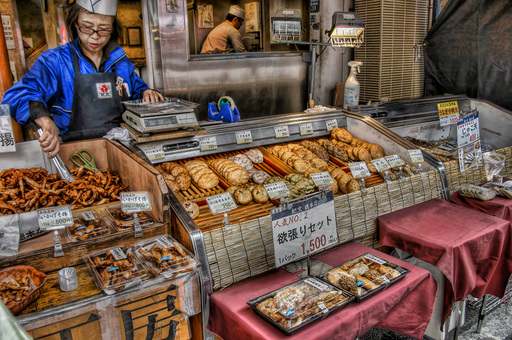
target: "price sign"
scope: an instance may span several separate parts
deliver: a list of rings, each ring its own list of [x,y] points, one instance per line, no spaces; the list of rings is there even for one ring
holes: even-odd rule
[[[40,229],[44,231],[54,230],[61,229],[68,226],[73,226],[74,222],[70,206],[65,204],[64,206],[60,206],[49,208],[38,209],[38,221]]]
[[[396,154],[388,156],[386,156],[384,157],[390,166],[391,167],[395,167],[402,166],[406,163]]]
[[[383,172],[390,169],[391,167],[385,158],[381,158],[370,161],[372,162],[372,163],[376,168],[379,173]]]
[[[215,196],[207,197],[206,200],[209,207],[212,213],[213,214],[217,214],[226,212],[238,208],[233,198],[230,194],[226,192]]]
[[[332,245],[338,242],[334,204],[334,196],[332,191],[328,191],[326,195],[318,195],[289,205],[289,209],[282,211],[276,209],[271,212],[273,236],[275,261],[276,268],[291,262],[298,260]]]
[[[480,142],[479,140],[474,143],[472,143],[458,149],[459,162],[460,172],[462,172],[477,166],[482,163],[482,156]]]
[[[215,136],[209,136],[211,137],[206,137],[200,138],[200,150],[203,151],[207,151],[216,150],[217,148],[217,140]]]
[[[335,119],[331,120],[325,121],[327,131],[330,131],[338,127],[337,121],[338,120]]]
[[[92,211],[85,211],[87,212],[82,212],[81,214],[84,219],[84,220],[89,221],[95,220],[97,218],[94,215]]]
[[[290,192],[288,188],[284,182],[275,182],[277,183],[273,183],[264,185],[264,189],[265,188],[270,199],[273,199],[281,197],[290,195]]]
[[[158,146],[153,146],[145,147],[143,151],[145,151],[144,152],[148,158],[148,159],[152,161],[164,158],[165,156],[164,150],[162,145],[156,145]]]
[[[237,144],[244,144],[251,143],[253,142],[252,137],[251,131],[249,130],[245,131],[243,131],[235,132],[235,136],[236,138]]]
[[[125,213],[134,213],[142,211],[148,211],[152,210],[152,207],[148,192],[121,192],[120,196],[121,204],[121,210]]]
[[[123,260],[127,258],[126,254],[124,252],[121,248],[117,247],[109,250],[113,258],[117,261]]]
[[[156,242],[160,247],[165,248],[170,248],[174,247],[174,244],[168,238],[164,236],[161,236],[156,239]]]
[[[365,162],[361,161],[362,162],[353,162],[348,164],[351,172],[354,178],[363,178],[371,176],[371,174]]]
[[[300,124],[299,126],[300,134],[301,136],[310,135],[314,132],[312,123],[307,123],[303,124]]]
[[[283,125],[285,126],[278,126],[274,127],[275,133],[275,137],[278,138],[290,137],[289,129],[287,125]]]
[[[328,185],[333,183],[333,179],[332,178],[328,172],[323,172],[319,173],[314,173],[310,174],[311,179],[312,179],[316,186],[324,185]]]
[[[419,163],[424,162],[424,160],[422,152],[420,149],[415,149],[413,150],[408,150],[411,160],[414,163]]]
[[[454,124],[456,124],[459,118],[459,110],[457,101],[452,101],[454,102],[439,103],[437,104],[439,117],[440,119],[440,125],[443,126]]]
[[[479,125],[479,117],[478,112],[467,116],[457,122],[457,140],[459,148],[473,143],[480,139],[479,130],[480,130]]]
[[[14,152],[16,151],[14,135],[12,125],[12,118],[11,120],[9,105],[3,104],[5,105],[0,105],[0,153],[7,152]]]

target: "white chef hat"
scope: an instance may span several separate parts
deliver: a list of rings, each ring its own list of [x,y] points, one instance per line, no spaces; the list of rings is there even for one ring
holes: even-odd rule
[[[92,13],[106,15],[111,16],[115,16],[117,11],[117,0],[76,0],[76,3],[85,9]]]
[[[232,5],[229,10],[229,14],[231,14],[235,16],[244,20],[245,18],[245,11],[240,7],[236,5]]]

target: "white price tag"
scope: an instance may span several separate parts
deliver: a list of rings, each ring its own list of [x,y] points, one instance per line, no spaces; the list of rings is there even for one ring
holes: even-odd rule
[[[160,247],[165,248],[170,248],[174,247],[173,243],[166,237],[165,236],[161,236],[156,239],[156,242]]]
[[[81,214],[84,219],[84,220],[89,221],[91,221],[95,219],[94,213],[91,211],[85,211],[87,212],[82,212]]]
[[[278,126],[274,127],[275,133],[275,137],[278,138],[290,137],[289,129],[287,125],[282,125],[284,126]]]
[[[286,182],[277,182],[273,183],[264,185],[264,189],[265,188],[270,199],[275,199],[281,197],[290,195],[290,192],[288,188],[285,183]]]
[[[457,100],[452,102],[438,103],[437,105],[438,109],[438,113],[440,120],[440,125],[443,126],[454,124],[456,124],[459,118],[459,110]]]
[[[217,148],[217,140],[215,136],[209,136],[211,137],[206,137],[200,138],[200,150],[203,151],[207,151],[216,150]]]
[[[243,131],[235,132],[235,135],[237,144],[244,144],[251,143],[253,142],[252,135],[250,130],[246,130],[248,131]]]
[[[161,145],[156,145],[158,146],[153,146],[145,147],[144,150],[143,150],[146,155],[150,161],[158,160],[159,159],[163,159],[165,156],[165,154],[163,150],[163,146]]]
[[[387,263],[388,262],[384,260],[375,256],[372,254],[365,254],[363,257],[368,259],[369,260],[382,265]]]
[[[126,254],[125,254],[121,248],[117,247],[109,250],[112,255],[116,261],[119,261],[127,258]]]
[[[328,185],[333,183],[333,179],[332,178],[328,172],[323,172],[319,173],[314,173],[310,174],[311,179],[312,179],[316,186],[324,185]]]
[[[46,231],[51,230],[62,229],[68,226],[73,226],[74,222],[70,206],[65,204],[64,206],[60,206],[49,208],[38,209],[38,219],[39,225],[41,230]]]
[[[379,173],[383,172],[390,169],[391,167],[385,158],[380,158],[378,159],[372,160],[372,163],[375,167]]]
[[[318,195],[289,205],[287,210],[282,211],[275,209],[271,211],[272,226],[274,247],[275,265],[279,267],[291,262],[296,261],[330,246],[337,244],[338,238],[334,205],[334,195],[332,191],[328,191],[324,196]]]
[[[306,135],[310,135],[314,132],[312,123],[304,123],[306,124],[301,124],[299,125],[300,135],[302,136]]]
[[[371,174],[365,162],[361,161],[362,162],[354,162],[348,163],[351,172],[353,177],[356,178],[363,178],[371,176]]]
[[[479,130],[480,130],[479,125],[479,117],[478,112],[465,117],[457,122],[457,142],[459,148],[473,143],[480,139]]]
[[[213,215],[226,212],[238,208],[235,202],[230,194],[226,192],[215,196],[207,197],[206,200],[209,207]]]
[[[408,150],[411,160],[414,163],[419,163],[424,162],[424,160],[422,152],[420,149],[415,149],[413,150]]]
[[[152,207],[148,192],[121,192],[120,196],[121,204],[121,210],[125,213],[133,213],[143,211],[148,211],[152,210]]]
[[[332,290],[332,287],[321,281],[313,278],[307,278],[303,280],[305,281],[304,282],[319,290],[323,292]]]
[[[13,130],[12,125],[12,121],[9,111],[10,113],[9,105],[0,105],[0,153],[9,152],[15,152],[16,148]]]
[[[325,121],[327,131],[330,131],[338,127],[337,121],[338,120],[335,119],[331,120]]]
[[[396,154],[384,157],[385,159],[392,168],[395,167],[402,166],[406,163]]]

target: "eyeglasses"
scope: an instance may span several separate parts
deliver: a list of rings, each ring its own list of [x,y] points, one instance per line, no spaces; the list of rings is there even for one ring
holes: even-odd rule
[[[96,30],[83,26],[79,26],[78,29],[81,32],[88,35],[92,35],[95,33],[99,35],[97,36],[101,36],[104,37],[109,36],[112,34],[113,30],[104,29]]]

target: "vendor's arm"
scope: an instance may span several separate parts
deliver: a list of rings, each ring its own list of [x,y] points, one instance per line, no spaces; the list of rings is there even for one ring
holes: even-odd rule
[[[228,38],[230,41],[236,53],[237,52],[247,52],[243,43],[242,38],[240,33],[236,28],[232,27],[228,28]]]
[[[148,89],[144,91],[143,98],[144,102],[149,103],[157,103],[164,100],[164,99],[163,95],[159,92],[152,89]]]
[[[42,117],[34,119],[34,122],[42,129],[43,133],[38,139],[42,148],[43,152],[48,152],[48,158],[53,158],[58,154],[60,150],[60,146],[59,131],[52,119],[49,117]]]

